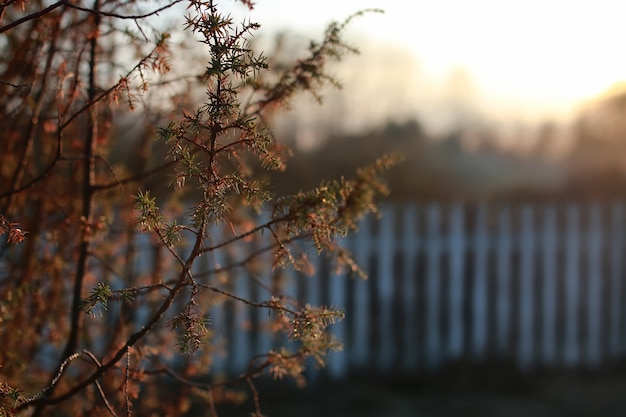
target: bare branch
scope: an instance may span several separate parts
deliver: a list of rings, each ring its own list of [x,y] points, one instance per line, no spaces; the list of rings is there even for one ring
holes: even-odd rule
[[[272,225],[289,220],[291,216],[287,215],[285,216],[276,218],[271,220],[248,231],[238,235],[228,240],[222,242],[218,244],[207,247],[201,249],[201,253],[207,252],[211,252],[215,250],[232,244],[245,238],[253,235],[263,230],[270,228]]]
[[[15,84],[8,82],[0,80],[0,84],[7,85],[14,88],[19,90],[19,89],[28,87],[30,85],[25,83],[21,84]]]
[[[83,7],[77,5],[67,0],[62,0],[61,3],[70,8],[78,10],[84,12],[96,15],[110,17],[118,19],[126,20],[138,20],[157,15],[161,12],[166,10],[185,0],[174,0],[166,5],[159,8],[146,13],[141,14],[129,15],[123,15],[115,13]]]
[[[94,383],[100,396],[109,412],[113,417],[117,417],[117,416],[111,405],[108,400],[99,382],[95,381]],[[87,350],[82,350],[96,365],[98,367],[102,366],[101,362],[91,352]]]
[[[27,405],[37,401],[37,399],[55,387],[58,382],[63,374],[67,365],[72,361],[80,356],[80,353],[74,353],[65,359],[59,368],[55,376],[49,384],[45,388],[26,400],[21,405],[22,408]]]
[[[3,33],[13,28],[31,20],[39,18],[47,14],[61,6],[67,3],[63,0],[57,2],[38,12],[23,17],[4,26],[0,27],[0,33]]]

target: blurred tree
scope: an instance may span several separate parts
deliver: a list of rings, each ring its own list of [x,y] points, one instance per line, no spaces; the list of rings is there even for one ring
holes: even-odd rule
[[[215,415],[214,403],[233,397],[225,389],[229,383],[198,382],[198,376],[211,376],[211,327],[207,311],[224,300],[270,311],[275,319],[275,328],[298,342],[296,351],[270,351],[251,360],[249,371],[238,379],[248,381],[253,394],[252,378],[266,371],[275,376],[301,376],[305,359],[312,355],[322,364],[325,353],[336,345],[325,329],[343,313],[332,308],[303,306],[274,289],[271,299],[257,301],[238,296],[228,278],[243,269],[249,273],[250,285],[271,288],[272,273],[259,261],[264,253],[271,253],[275,274],[282,268],[306,268],[306,248],[324,251],[351,269],[357,268],[334,239],[354,229],[359,216],[374,209],[374,198],[385,190],[378,175],[393,163],[392,158],[380,158],[373,166],[358,170],[354,180],[328,181],[305,192],[275,198],[259,180],[256,160],[265,170],[283,170],[287,151],[276,143],[264,121],[302,90],[317,95],[323,84],[336,82],[325,71],[326,62],[354,50],[341,40],[345,23],[331,23],[320,42],[311,42],[308,54],[288,67],[270,71],[266,58],[253,52],[248,41],[259,25],[248,21],[236,25],[212,0],[153,2],[114,0],[70,1],[7,0],[0,7],[0,130],[0,321],[0,415],[100,415],[101,411],[113,415],[184,415],[190,406],[190,392],[207,402],[211,415]],[[176,39],[174,51],[199,40],[207,55],[200,73],[188,73],[195,65],[172,55],[172,39]],[[159,14],[171,21],[182,16],[189,36],[158,32]],[[136,129],[137,139],[124,142],[136,126],[123,114],[127,109],[140,111],[149,129]],[[157,201],[147,186],[157,179],[171,182]],[[140,232],[151,241],[152,263],[146,266],[145,248],[139,244]],[[251,250],[245,258],[228,257],[234,247]],[[194,267],[202,256],[210,266],[200,275]],[[204,103],[194,107],[190,97],[202,89]],[[272,242],[264,247],[255,246],[264,232]],[[177,381],[175,389],[162,390],[166,380]],[[185,193],[196,200],[182,204],[179,197]],[[182,356],[172,357],[176,345]],[[240,1],[252,9],[250,0]]]
[[[319,148],[297,154],[284,172],[268,173],[273,188],[278,194],[296,192],[302,187],[312,186],[324,178],[340,179],[382,153],[402,154],[402,162],[396,165],[386,176],[387,182],[393,191],[389,199],[397,203],[433,201],[441,202],[509,199],[517,192],[528,195],[527,191],[535,190],[539,193],[551,192],[561,181],[561,168],[551,161],[533,154],[525,155],[496,146],[498,134],[485,128],[477,131],[472,127],[440,136],[429,135],[415,119],[404,123],[390,122],[381,128],[362,134],[334,136],[328,138]],[[471,146],[467,144],[469,135],[479,138]]]
[[[580,113],[574,121],[571,131],[572,145],[565,162],[568,176],[567,182],[561,192],[571,198],[616,200],[626,198],[626,161],[623,156],[626,151],[626,120],[624,116],[626,108],[626,91],[622,84],[611,89],[598,98],[590,102]]]
[[[277,193],[290,193],[299,191],[303,187],[310,187],[324,178],[340,179],[347,176],[361,165],[375,159],[378,154],[389,153],[403,155],[403,161],[388,174],[387,179],[394,191],[390,197],[395,200],[436,199],[450,197],[457,191],[451,183],[446,171],[449,167],[445,161],[434,161],[429,157],[433,147],[438,146],[424,132],[419,122],[414,120],[404,123],[389,123],[381,128],[362,134],[334,136],[327,138],[319,148],[295,155],[293,161],[284,172],[270,173],[271,183]]]

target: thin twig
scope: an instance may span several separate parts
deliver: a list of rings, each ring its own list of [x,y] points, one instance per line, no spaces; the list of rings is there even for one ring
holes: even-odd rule
[[[108,12],[79,6],[70,2],[66,0],[62,0],[60,3],[70,8],[89,13],[96,15],[116,18],[121,19],[135,20],[142,19],[152,16],[157,15],[161,12],[172,7],[178,3],[182,2],[184,0],[175,0],[168,4],[159,8],[144,14],[130,15],[123,15],[111,12]]]
[[[33,19],[37,19],[47,14],[57,8],[64,5],[65,1],[62,0],[49,6],[41,11],[23,17],[8,24],[4,26],[0,27],[0,33],[2,33]]]
[[[268,222],[258,226],[248,231],[238,235],[228,240],[219,243],[212,246],[202,248],[201,253],[207,252],[211,252],[215,250],[229,245],[241,240],[265,229],[270,228],[271,225],[291,219],[289,215],[285,215],[285,216],[273,219]]]
[[[25,83],[21,84],[15,84],[8,82],[0,80],[0,84],[7,85],[19,90],[19,89],[24,88],[29,86],[29,85]]]
[[[98,381],[94,381],[94,385],[96,386],[98,392],[106,407],[109,412],[113,417],[117,417],[117,415],[108,401],[102,388],[99,382]]]
[[[215,402],[213,394],[213,390],[209,390],[207,394],[208,398],[209,405],[209,409],[211,417],[218,417],[218,415],[215,406]]]
[[[255,410],[253,417],[262,417],[259,398],[259,394],[252,380],[252,378],[248,377],[247,376],[246,381],[252,393]]]
[[[96,380],[94,383],[107,409],[112,416],[117,417],[117,416],[111,405],[108,400],[99,382]],[[83,354],[84,353],[95,363],[97,367],[101,367],[102,365],[100,361],[91,352],[87,350],[83,350]]]
[[[170,292],[157,311],[145,325],[139,330],[131,335],[123,346],[118,349],[112,357],[87,378],[62,394],[52,398],[44,398],[27,402],[17,407],[18,411],[28,407],[31,403],[36,404],[56,404],[64,401],[72,397],[102,376],[120,360],[132,346],[133,346],[155,327],[172,304],[178,294],[184,287],[182,279]],[[186,271],[182,272],[181,277],[186,276]]]
[[[53,388],[58,382],[63,374],[66,367],[69,363],[75,359],[80,356],[80,353],[75,353],[66,358],[61,365],[57,373],[48,386],[34,395],[28,399],[24,401],[22,405],[26,405],[34,401],[41,396]]]
[[[59,130],[63,130],[76,118],[84,112],[89,109],[95,104],[99,102],[105,98],[114,91],[122,85],[119,81],[108,89],[97,96],[89,99],[85,104],[74,113],[65,121],[59,126]],[[158,47],[154,47],[151,52],[144,57],[131,69],[127,73],[125,77],[121,77],[122,80],[128,78],[135,71],[141,68],[148,59],[157,51]]]
[[[268,308],[274,310],[281,310],[287,313],[293,314],[297,314],[297,312],[286,307],[278,306],[271,303],[267,301],[259,302],[253,302],[248,299],[240,297],[234,294],[210,285],[202,284],[197,284],[198,286],[209,290],[218,293],[252,307],[264,308]]]
[[[126,359],[126,366],[124,384],[125,403],[126,407],[126,416],[129,417],[131,416],[131,404],[129,394],[129,390],[130,368],[130,348],[126,354],[127,358]]]

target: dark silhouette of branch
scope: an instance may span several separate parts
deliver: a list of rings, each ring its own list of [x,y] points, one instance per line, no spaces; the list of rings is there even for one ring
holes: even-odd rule
[[[129,15],[125,15],[94,9],[87,8],[76,5],[67,0],[62,0],[61,4],[62,3],[66,6],[70,8],[89,13],[96,15],[110,17],[118,19],[127,20],[138,20],[157,15],[161,12],[166,10],[183,1],[184,0],[174,0],[166,5],[159,8],[146,13],[141,14]]]
[[[218,249],[232,244],[263,230],[268,229],[273,225],[289,220],[292,216],[287,215],[285,216],[279,217],[271,220],[248,231],[238,235],[230,239],[208,247],[202,248],[201,251],[202,253],[207,252],[211,252]]]
[[[54,158],[44,169],[40,174],[18,187],[9,190],[1,194],[0,195],[0,200],[21,192],[27,189],[46,178],[56,165],[58,161],[62,160],[61,153],[61,144],[62,136],[61,131],[57,131],[56,154]],[[8,207],[9,203],[8,202],[5,204],[4,211]]]
[[[65,0],[62,0],[49,6],[42,10],[23,17],[1,27],[0,28],[0,33],[3,33],[11,29],[31,20],[40,18],[54,10],[62,6],[97,15],[122,19],[135,20],[157,15],[161,12],[183,1],[184,0],[175,0],[168,4],[159,8],[143,14],[129,15],[122,15],[120,14],[82,7]]]
[[[34,402],[40,397],[55,387],[58,382],[63,374],[67,365],[72,361],[80,356],[80,353],[74,353],[74,354],[65,359],[57,371],[54,377],[51,381],[49,385],[25,401],[22,405],[26,405]]]
[[[0,33],[3,33],[11,29],[31,20],[39,18],[64,5],[67,3],[63,0],[49,6],[44,9],[40,11],[23,17],[8,24],[4,26],[0,27]]]
[[[113,409],[106,396],[102,387],[98,381],[95,381],[94,383],[100,396],[104,403],[106,408],[113,417],[117,417],[117,415]],[[94,354],[86,350],[82,350],[96,365],[98,367],[102,366],[99,360],[96,358]]]
[[[14,88],[19,90],[19,89],[28,87],[30,85],[28,84],[15,84],[8,82],[0,80],[0,84],[6,85]]]
[[[94,191],[105,191],[115,187],[122,186],[129,183],[141,181],[159,173],[160,172],[175,165],[180,163],[180,161],[172,160],[167,162],[141,173],[124,178],[117,179],[113,181],[107,183],[94,185]]]

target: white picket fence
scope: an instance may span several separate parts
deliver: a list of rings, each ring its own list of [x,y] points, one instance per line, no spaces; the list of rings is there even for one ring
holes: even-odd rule
[[[375,233],[365,222],[359,234],[347,243],[361,263],[368,266],[372,282],[351,282],[348,289],[355,292],[346,322],[338,325],[335,332],[346,344],[346,350],[332,358],[329,371],[334,375],[341,375],[352,369],[376,366],[379,371],[415,371],[421,368],[434,369],[446,362],[463,358],[478,361],[496,357],[514,358],[522,369],[541,367],[598,367],[626,355],[626,321],[624,223],[624,206],[510,207],[444,207],[432,205],[425,207],[408,207],[399,212],[387,207]],[[335,277],[329,290],[334,304],[345,305],[346,289],[345,277]]]
[[[343,351],[331,353],[324,373],[336,378],[363,371],[412,373],[436,369],[449,362],[458,360],[485,361],[495,358],[514,359],[522,370],[538,368],[597,368],[626,357],[626,209],[625,205],[497,206],[459,205],[384,207],[380,220],[366,219],[357,234],[348,236],[343,242],[369,276],[368,280],[333,273],[325,257],[314,258],[318,272],[312,277],[291,271],[286,272],[285,293],[313,305],[332,305],[345,309],[346,319],[332,326],[332,332],[344,345]],[[266,310],[248,307],[240,303],[228,303],[210,311],[215,345],[223,347],[222,352],[214,357],[213,372],[234,374],[245,370],[252,356],[291,342],[268,332],[256,331],[271,319]],[[241,274],[228,277],[237,296],[263,302],[271,297],[270,291],[251,285],[250,278]]]
[[[411,373],[423,370],[435,370],[443,364],[460,359],[482,361],[492,358],[514,358],[522,370],[540,367],[596,368],[626,356],[626,286],[625,207],[616,203],[612,206],[596,205],[488,207],[483,205],[469,206],[384,207],[380,221],[363,221],[358,234],[349,237],[343,242],[370,277],[366,281],[344,275],[334,276],[324,258],[318,258],[318,276],[308,277],[291,272],[286,290],[292,296],[312,304],[330,304],[346,310],[346,319],[332,326],[332,331],[344,345],[343,351],[332,353],[325,371],[333,377],[342,377],[353,371],[401,372]],[[267,350],[277,343],[267,334],[248,331],[250,322],[260,323],[267,313],[239,307],[229,312],[213,310],[213,322],[224,325],[216,331],[232,338],[227,348],[228,358],[216,358],[216,371],[236,372],[244,369],[250,356]],[[248,279],[238,278],[234,289],[239,296],[251,296]],[[256,293],[253,298],[261,300],[269,294]]]

